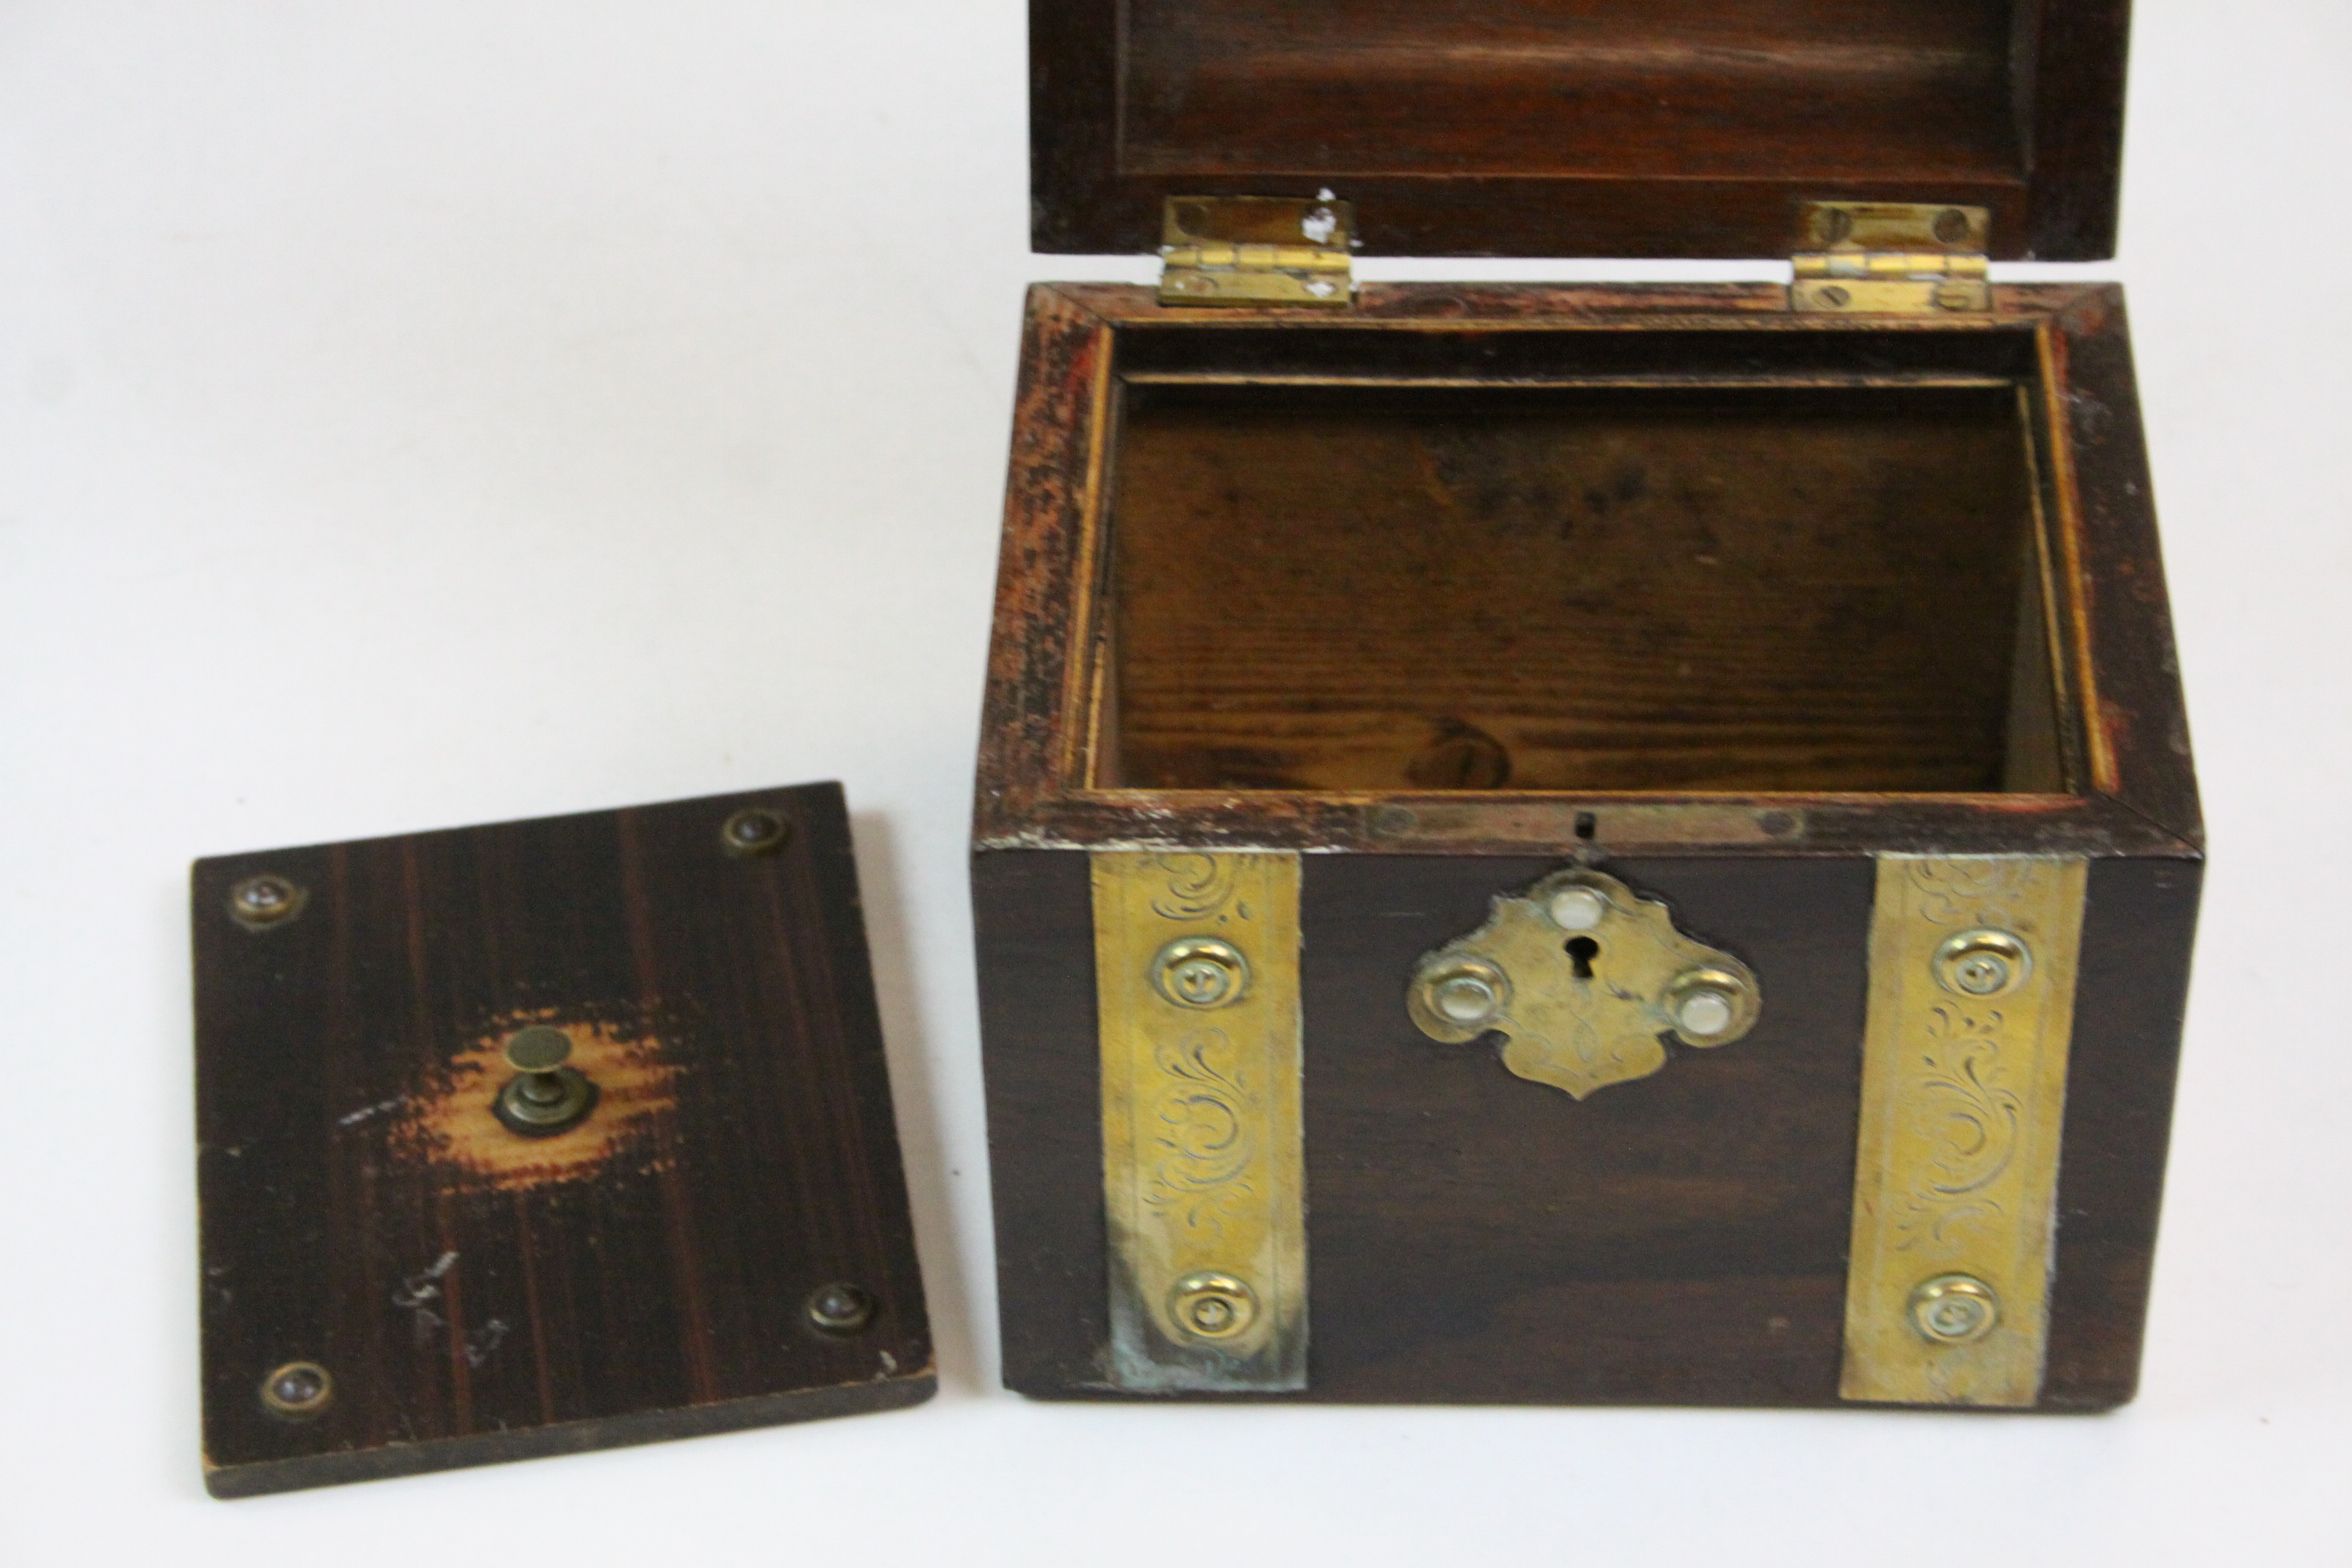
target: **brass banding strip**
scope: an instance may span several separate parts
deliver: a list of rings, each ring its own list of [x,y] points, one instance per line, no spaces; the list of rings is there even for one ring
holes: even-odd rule
[[[1266,1392],[1305,1388],[1307,1314],[1301,1076],[1299,857],[1293,853],[1106,853],[1091,856],[1099,1017],[1105,1208],[1109,1242],[1110,1378],[1122,1390],[1173,1392]]]
[[[2057,1175],[2088,868],[2080,857],[1922,857],[1889,855],[1877,863],[1841,1395],[1860,1402],[2026,1407],[2038,1401],[2045,1363]]]

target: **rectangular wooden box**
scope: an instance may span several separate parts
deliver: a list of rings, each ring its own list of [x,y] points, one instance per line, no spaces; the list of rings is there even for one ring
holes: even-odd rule
[[[977,793],[973,860],[1007,1385],[1032,1395],[2108,1408],[2135,1389],[2203,846],[2119,288],[2105,283],[1994,285],[1983,309],[1803,311],[1787,286],[1363,286],[1347,307],[1188,308],[1135,286],[1042,284],[1031,292]],[[1361,247],[1459,253],[1768,254],[1821,202],[1963,203],[1988,215],[1990,255],[2101,256],[2113,235],[2123,5],[1470,4],[1426,12],[1343,2],[1298,15],[1220,3],[1034,4],[1040,247],[1133,249],[1186,193],[1351,199]],[[1278,142],[1358,174],[1285,176]]]

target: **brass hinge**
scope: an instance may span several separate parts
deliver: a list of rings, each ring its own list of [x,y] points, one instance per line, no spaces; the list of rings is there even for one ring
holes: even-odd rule
[[[1804,207],[1799,251],[1793,256],[1795,275],[1790,294],[1791,308],[1798,313],[1871,314],[1987,313],[1992,307],[1988,260],[1990,213],[1982,208],[1927,204],[1812,202]]]
[[[1160,302],[1165,305],[1276,305],[1345,308],[1352,302],[1352,205],[1326,196],[1310,199],[1247,197],[1171,197],[1164,204]]]

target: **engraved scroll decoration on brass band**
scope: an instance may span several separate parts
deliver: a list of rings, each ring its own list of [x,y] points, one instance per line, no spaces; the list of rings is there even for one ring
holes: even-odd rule
[[[1300,1093],[1298,859],[1294,854],[1103,854],[1092,857],[1102,1084],[1105,1201],[1110,1243],[1110,1375],[1115,1386],[1140,1391],[1274,1391],[1305,1387],[1305,1255]]]
[[[2067,1067],[2087,873],[2080,858],[1886,856],[1878,862],[1841,1394],[1852,1401],[2028,1407],[2039,1398],[2045,1356],[2051,1249]]]

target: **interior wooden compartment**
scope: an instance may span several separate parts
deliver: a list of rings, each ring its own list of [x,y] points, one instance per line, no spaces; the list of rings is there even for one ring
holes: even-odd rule
[[[1660,379],[1613,385],[1464,384],[1450,379],[1287,381],[1123,378],[1112,474],[1092,784],[1101,789],[2047,792],[2069,787],[2042,561],[2031,388],[2021,377],[1916,373],[1773,382]]]
[[[1217,180],[1279,175],[1540,176],[1815,179],[1828,191],[1861,181],[2023,178],[2037,0],[1532,0],[1333,0],[1272,6],[1261,0],[1124,0],[1117,119],[1119,165],[1126,173]]]

